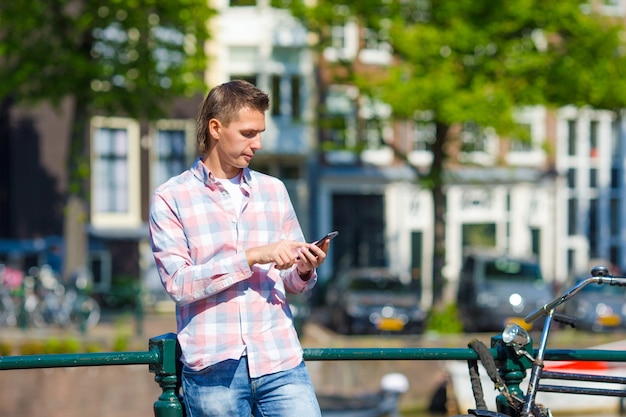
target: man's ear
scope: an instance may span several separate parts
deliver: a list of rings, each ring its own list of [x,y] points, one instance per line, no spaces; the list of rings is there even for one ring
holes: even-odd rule
[[[208,130],[210,137],[217,140],[220,136],[221,126],[222,128],[221,124],[218,119],[212,118],[207,122],[208,126]]]

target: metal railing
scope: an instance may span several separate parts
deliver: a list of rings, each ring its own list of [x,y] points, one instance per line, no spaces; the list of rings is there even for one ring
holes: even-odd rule
[[[0,371],[5,370],[123,365],[148,365],[150,372],[155,374],[154,378],[161,388],[162,392],[154,403],[154,417],[180,417],[184,416],[180,392],[180,374],[181,370],[179,358],[180,352],[174,333],[168,333],[149,339],[148,351],[28,355],[0,357]],[[304,348],[304,357],[305,361],[385,360],[467,360],[478,359],[476,352],[469,348]],[[591,361],[626,362],[626,351],[581,349],[553,349],[546,352],[546,360],[561,361]],[[490,353],[504,365],[503,372],[511,371],[521,383],[519,361],[498,343],[498,337],[493,337]]]

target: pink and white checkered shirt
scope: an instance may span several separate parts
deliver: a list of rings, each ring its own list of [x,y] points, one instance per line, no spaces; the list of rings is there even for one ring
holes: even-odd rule
[[[280,180],[245,168],[240,185],[243,195],[242,210],[236,210],[227,191],[202,162],[198,158],[191,168],[158,187],[152,197],[149,220],[153,253],[162,282],[169,295],[176,303],[178,338],[182,351],[184,364],[195,371],[227,359],[239,359],[244,352],[248,355],[251,378],[293,368],[302,361],[302,349],[292,322],[290,309],[286,299],[286,293],[300,293],[313,287],[317,279],[315,271],[308,281],[301,280],[295,267],[281,272],[268,264],[248,266],[244,251],[249,248],[284,240],[304,241],[304,237],[285,186]]]

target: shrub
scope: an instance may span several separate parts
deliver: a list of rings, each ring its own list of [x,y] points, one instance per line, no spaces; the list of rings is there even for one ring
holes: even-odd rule
[[[449,304],[440,309],[434,309],[430,311],[428,321],[428,330],[445,334],[455,334],[463,332],[462,324],[458,317],[458,312],[456,304]]]

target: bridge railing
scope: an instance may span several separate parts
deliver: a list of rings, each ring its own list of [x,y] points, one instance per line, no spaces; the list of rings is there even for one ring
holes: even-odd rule
[[[154,403],[154,417],[180,417],[184,416],[180,388],[180,351],[174,333],[168,333],[149,339],[148,351],[57,354],[49,354],[0,357],[0,371],[5,370],[123,365],[148,365],[150,372],[155,374],[155,379],[162,391]],[[477,354],[471,348],[305,348],[303,358],[307,361],[382,360],[464,360],[478,359]],[[546,360],[561,361],[591,361],[626,362],[626,351],[582,349],[553,349],[546,352]],[[510,371],[519,373],[519,363],[497,341],[498,337],[493,337],[490,353],[504,364],[504,373],[510,358],[512,363]]]

